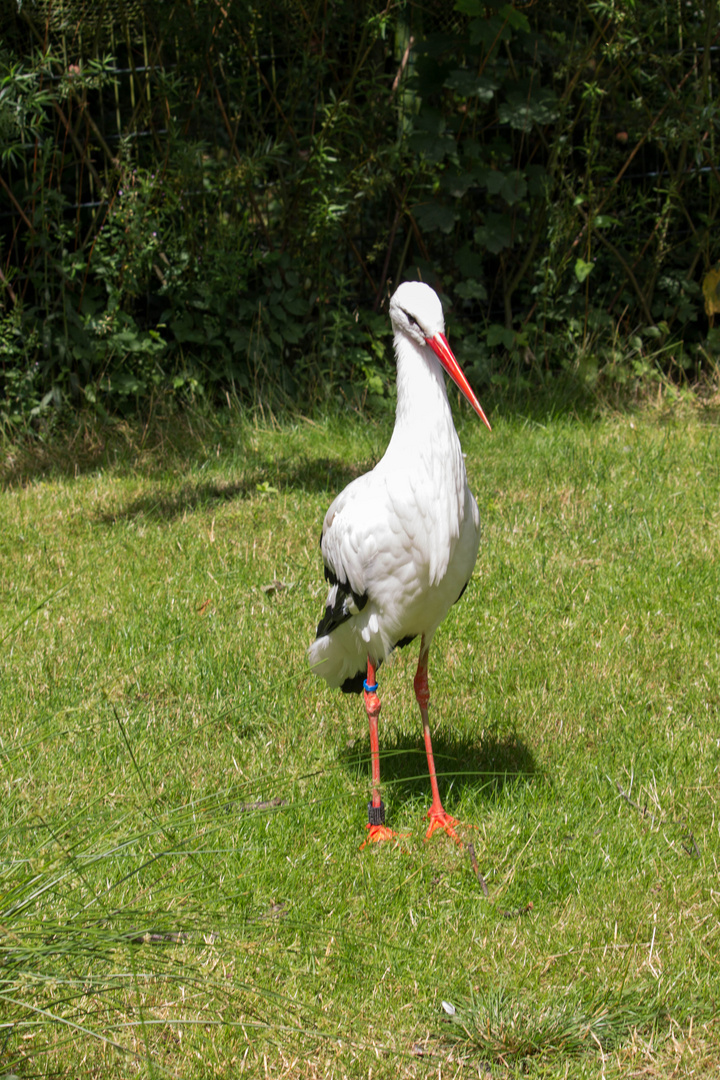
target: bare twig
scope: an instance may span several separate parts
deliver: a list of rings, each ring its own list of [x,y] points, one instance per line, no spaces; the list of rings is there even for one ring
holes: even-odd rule
[[[474,845],[469,841],[466,846],[469,854],[473,870],[480,884],[486,898],[489,894],[488,888],[485,880],[480,871],[474,847]]]
[[[648,811],[647,804],[643,806],[631,799],[629,793],[624,791],[619,782],[616,780],[616,786],[618,791],[623,798],[644,817],[648,817]],[[651,823],[654,824],[655,816],[651,814]]]
[[[670,825],[677,826],[683,829],[683,834],[680,843],[684,851],[691,857],[700,857],[701,854],[692,832],[683,820],[663,818],[658,818],[656,824],[665,826]],[[629,793],[624,790],[618,781],[615,781],[615,785],[622,798],[644,818],[650,817],[651,826],[655,825],[657,817],[648,810],[647,803],[643,806],[631,798]]]
[[[0,268],[0,281],[4,285],[11,300],[13,304],[17,304],[17,297],[12,287],[7,279]]]
[[[409,39],[393,83],[388,100],[389,105],[398,87],[408,61],[410,52],[415,42],[415,38],[412,34]]]
[[[498,913],[504,918],[517,918],[530,912],[535,908],[532,900],[522,907],[509,910],[502,910]]]

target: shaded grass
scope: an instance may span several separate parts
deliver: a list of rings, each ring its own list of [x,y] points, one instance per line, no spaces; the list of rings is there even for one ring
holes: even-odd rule
[[[141,445],[128,431],[66,459],[12,449],[0,505],[0,768],[0,1062],[4,1073],[69,1075],[314,1076],[478,1075],[487,1063],[495,1075],[712,1075],[717,1064],[718,830],[717,818],[720,445],[716,426],[691,413],[681,422],[652,416],[495,421],[492,438],[468,422],[461,433],[485,529],[472,584],[437,636],[430,671],[437,760],[446,807],[467,824],[487,897],[464,846],[422,840],[428,796],[421,731],[412,693],[415,650],[400,651],[382,671],[381,749],[389,821],[409,836],[397,846],[361,852],[369,784],[369,747],[362,705],[330,691],[308,674],[304,654],[325,596],[316,539],[330,495],[382,454],[385,426],[299,423],[276,430],[242,422],[147,433]]]

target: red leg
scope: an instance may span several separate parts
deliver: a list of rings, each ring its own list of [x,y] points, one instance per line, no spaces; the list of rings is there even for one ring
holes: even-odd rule
[[[376,666],[368,657],[367,676],[364,686],[364,700],[369,723],[373,789],[371,801],[368,806],[369,822],[367,826],[368,834],[361,847],[362,849],[368,843],[394,839],[399,835],[384,824],[384,807],[380,794],[380,758],[378,724],[381,703],[377,694]]]
[[[429,694],[427,661],[429,657],[423,637],[417,671],[414,681],[415,693],[422,717],[423,730],[432,795],[432,804],[427,814],[430,824],[426,834],[426,839],[430,838],[436,830],[441,828],[452,838],[460,842],[454,828],[459,822],[446,812],[441,803],[434,761],[428,715]]]

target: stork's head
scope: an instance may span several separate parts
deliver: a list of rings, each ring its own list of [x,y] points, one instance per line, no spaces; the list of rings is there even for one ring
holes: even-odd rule
[[[409,281],[399,286],[390,301],[389,312],[395,334],[403,334],[420,345],[430,347],[442,365],[490,431],[490,425],[477,399],[451,350],[444,333],[444,317],[441,303],[435,291],[424,283]]]

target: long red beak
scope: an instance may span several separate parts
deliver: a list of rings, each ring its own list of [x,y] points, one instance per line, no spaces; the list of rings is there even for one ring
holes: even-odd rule
[[[437,356],[444,369],[452,379],[476,412],[486,425],[488,430],[492,430],[488,420],[454,355],[443,333],[437,333],[432,338],[426,337],[426,343],[430,346]]]

